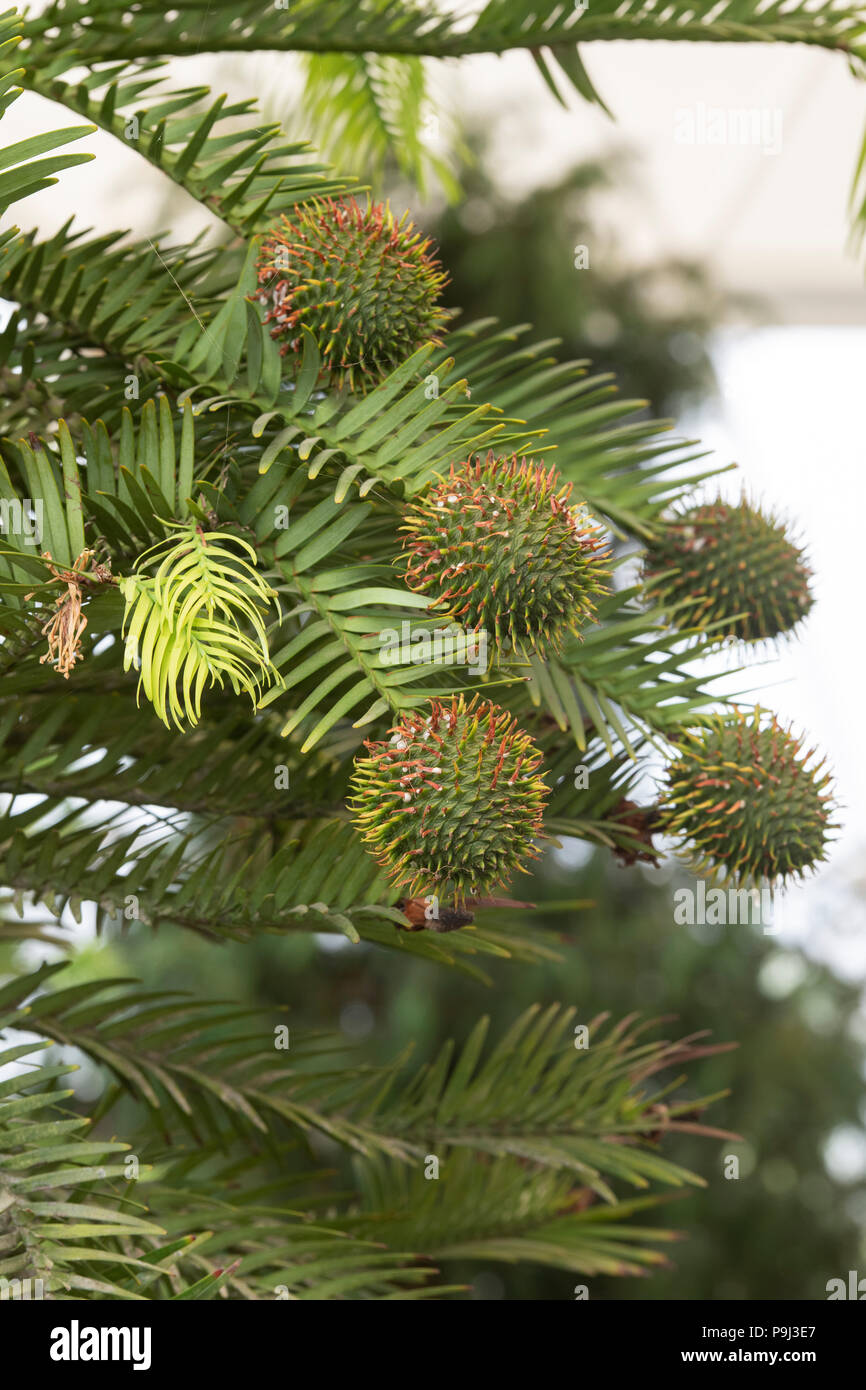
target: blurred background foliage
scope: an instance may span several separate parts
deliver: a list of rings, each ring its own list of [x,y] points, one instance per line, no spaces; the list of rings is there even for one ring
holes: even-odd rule
[[[505,962],[488,964],[489,984],[399,954],[300,933],[222,947],[178,930],[151,934],[135,924],[80,948],[75,969],[81,979],[117,973],[146,978],[153,989],[165,987],[289,1010],[288,1021],[297,1030],[335,1028],[370,1061],[387,1061],[411,1045],[416,1060],[428,1058],[449,1036],[463,1041],[480,1014],[490,1014],[496,1036],[529,1004],[563,1001],[588,1020],[600,1011],[668,1018],[665,1036],[708,1031],[714,1041],[738,1041],[739,1047],[696,1065],[691,1083],[703,1093],[731,1090],[706,1116],[708,1122],[741,1134],[741,1143],[679,1137],[665,1153],[703,1176],[708,1187],[661,1205],[648,1219],[684,1230],[687,1238],[669,1251],[669,1265],[641,1279],[593,1280],[589,1297],[619,1299],[797,1299],[825,1297],[826,1281],[856,1267],[866,1207],[866,1183],[829,1168],[824,1155],[834,1135],[861,1124],[864,1043],[854,1025],[860,989],[751,927],[676,927],[672,907],[679,869],[624,868],[604,853],[569,842],[545,854],[532,881],[524,879],[514,892],[539,904],[533,920],[561,936],[562,961],[533,967]],[[517,201],[494,183],[479,133],[466,134],[459,200],[419,202],[395,167],[384,180],[395,207],[413,206],[420,224],[436,238],[451,279],[446,302],[463,307],[465,320],[494,315],[509,323],[532,322],[541,337],[562,338],[562,353],[616,372],[622,391],[665,415],[698,405],[714,391],[710,338],[731,302],[699,264],[674,260],[636,271],[618,259],[615,235],[599,211],[606,191],[629,176],[629,160],[577,164],[556,184]],[[448,1282],[472,1278],[477,1299],[572,1299],[575,1277],[563,1272],[498,1264],[482,1274],[459,1265],[443,1269]],[[543,905],[585,899],[593,905],[566,914]],[[77,1084],[91,1101],[98,1078],[84,1070]],[[739,1179],[725,1178],[726,1158],[739,1159]],[[16,947],[0,947],[0,975]],[[51,952],[30,944],[22,948],[30,958]]]
[[[667,1251],[669,1264],[641,1279],[592,1280],[589,1296],[616,1299],[803,1299],[824,1297],[826,1281],[858,1266],[858,1231],[866,1200],[866,1185],[828,1172],[824,1152],[833,1135],[860,1122],[864,1049],[852,1026],[860,990],[749,926],[687,928],[673,924],[673,890],[687,880],[678,870],[629,868],[573,842],[545,855],[534,880],[520,887],[539,905],[534,919],[561,937],[562,961],[533,967],[501,961],[487,967],[490,985],[395,953],[302,934],[221,947],[181,932],[144,933],[138,926],[85,951],[78,961],[82,975],[127,972],[163,986],[283,1008],[292,1029],[337,1028],[369,1061],[384,1063],[410,1045],[415,1059],[429,1058],[445,1038],[465,1038],[480,1014],[489,1014],[497,1035],[529,1004],[563,1001],[587,1021],[599,1011],[664,1019],[663,1036],[708,1032],[715,1041],[737,1040],[739,1048],[696,1064],[690,1084],[705,1094],[730,1090],[707,1114],[706,1121],[740,1134],[741,1143],[683,1136],[667,1141],[664,1152],[702,1176],[708,1186],[649,1210],[648,1220],[683,1230],[685,1240]],[[572,1299],[574,1277],[562,1272],[497,1264],[479,1277],[476,1268],[445,1268],[448,1281],[472,1280],[480,1299]],[[573,896],[593,903],[577,912],[544,911],[544,904]],[[731,1154],[739,1160],[739,1178],[725,1177]],[[340,1162],[338,1150],[315,1157]]]
[[[459,173],[462,198],[433,210],[433,230],[451,280],[445,302],[461,308],[464,322],[494,314],[506,324],[532,323],[541,335],[561,339],[560,355],[566,359],[591,359],[596,370],[615,373],[622,395],[648,401],[657,415],[677,414],[704,401],[716,386],[708,342],[711,331],[729,309],[758,309],[739,296],[735,303],[700,263],[676,257],[638,268],[630,264],[618,242],[615,211],[607,205],[608,195],[628,188],[640,204],[640,187],[633,161],[625,149],[602,163],[591,159],[576,164],[554,183],[518,200],[493,179],[483,132],[468,133],[463,146],[468,155]],[[394,197],[395,206],[410,191],[401,189]]]

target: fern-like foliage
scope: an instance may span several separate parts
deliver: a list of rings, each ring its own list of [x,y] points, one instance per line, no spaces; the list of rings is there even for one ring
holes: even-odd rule
[[[447,120],[440,106],[434,102],[426,61],[418,55],[401,56],[373,53],[311,52],[304,55],[305,77],[300,116],[316,131],[318,142],[340,166],[364,169],[370,178],[381,178],[389,157],[393,158],[401,172],[423,191],[434,180],[454,199],[460,194],[451,170],[451,160],[437,151],[438,135]]]
[[[718,1049],[689,1039],[674,1043],[647,1041],[634,1022],[607,1030],[590,1020],[586,1046],[575,1046],[574,1010],[529,1010],[487,1055],[483,1020],[456,1057],[450,1048],[412,1075],[337,1062],[342,1045],[321,1037],[292,1036],[290,1050],[277,1051],[268,1018],[234,1006],[132,988],[114,979],[62,987],[55,965],[0,990],[0,1034],[12,1038],[24,1027],[44,1041],[14,1044],[0,1053],[0,1064],[15,1071],[0,1087],[0,1149],[3,1159],[0,1272],[10,1278],[43,1280],[45,1296],[57,1298],[407,1298],[448,1295],[453,1289],[436,1278],[438,1262],[461,1258],[535,1261],[583,1273],[632,1273],[663,1260],[655,1246],[673,1238],[672,1231],[631,1223],[633,1213],[658,1203],[659,1194],[618,1202],[615,1187],[678,1188],[701,1180],[659,1153],[659,1139],[678,1128],[710,1131],[696,1118],[712,1098],[675,1102],[668,1087],[647,1085],[651,1077]],[[140,1121],[124,1141],[87,1140],[70,1090],[53,1090],[53,1082],[73,1070],[67,1062],[28,1068],[47,1041],[80,1050],[112,1077],[92,1118],[104,1129],[122,1095],[136,1097]],[[304,1146],[318,1134],[356,1155],[360,1198],[329,1197],[333,1217],[322,1225],[315,1216],[328,1190],[327,1175],[305,1167]],[[250,1151],[254,1135],[279,1162],[276,1177]],[[441,1168],[438,1182],[425,1182],[424,1163],[431,1146]]]
[[[153,576],[138,572],[118,582],[126,603],[124,667],[140,669],[140,686],[164,723],[183,728],[185,718],[194,726],[201,717],[201,696],[206,686],[228,682],[235,693],[246,692],[255,706],[265,683],[272,679],[268,640],[261,609],[275,595],[243,553],[255,560],[255,550],[246,540],[215,531],[206,535],[199,526],[175,524],[182,532],[174,543],[160,543],[137,560],[137,572],[151,563],[158,565]]]

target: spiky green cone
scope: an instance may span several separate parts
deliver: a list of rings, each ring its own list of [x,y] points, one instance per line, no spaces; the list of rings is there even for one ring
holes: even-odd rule
[[[824,770],[824,759],[816,763],[814,750],[803,751],[803,741],[758,707],[749,714],[738,711],[717,717],[706,727],[685,733],[678,757],[668,766],[656,830],[679,838],[690,847],[700,872],[723,868],[726,878],[753,887],[799,877],[824,859],[831,824],[832,795],[830,774]]]
[[[808,612],[813,602],[809,584],[811,572],[805,562],[804,553],[790,540],[783,524],[749,504],[745,499],[734,505],[718,499],[667,521],[664,532],[648,545],[644,568],[645,579],[656,581],[657,590],[671,609],[689,599],[699,600],[681,610],[688,625],[719,624],[718,634],[752,643],[791,631]]]
[[[437,301],[447,278],[432,253],[432,243],[414,231],[407,212],[398,222],[386,204],[370,204],[364,209],[353,199],[327,200],[302,205],[291,219],[285,215],[263,240],[257,267],[260,296],[270,307],[265,320],[273,324],[272,335],[281,342],[284,354],[298,352],[302,326],[309,329],[316,341],[324,370],[333,384],[364,393],[426,341],[436,341],[447,315]]]
[[[467,703],[462,695],[446,702],[431,701],[426,712],[408,712],[391,731],[390,741],[366,742],[367,753],[356,760],[350,805],[367,846],[397,886],[405,887],[411,895],[434,894],[459,902],[505,882],[533,852],[533,839],[540,834],[548,789],[538,770],[543,756],[507,711],[477,696]]]
[[[507,640],[519,654],[530,649],[558,648],[567,632],[575,632],[594,615],[594,599],[606,591],[608,550],[604,548],[603,529],[580,507],[569,505],[571,484],[563,484],[555,469],[524,459],[497,457],[491,452],[484,461],[477,457],[451,466],[448,478],[437,481],[406,510],[403,566],[406,584],[471,631],[486,630],[500,647]]]

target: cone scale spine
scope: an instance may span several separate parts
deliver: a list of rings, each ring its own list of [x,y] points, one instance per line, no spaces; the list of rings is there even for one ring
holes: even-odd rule
[[[643,573],[670,609],[682,608],[685,622],[701,626],[715,625],[718,635],[750,643],[770,639],[793,630],[809,611],[813,601],[809,582],[811,574],[802,550],[791,541],[783,524],[744,499],[735,505],[718,498],[669,520],[647,547]]]
[[[527,857],[534,857],[533,840],[540,835],[548,789],[539,771],[542,755],[511,714],[478,695],[467,702],[462,695],[447,701],[432,700],[425,712],[405,713],[391,731],[391,740],[365,743],[366,754],[356,760],[350,807],[367,846],[395,884],[414,896],[428,892],[459,902],[506,882]]]
[[[668,767],[656,828],[689,846],[697,871],[723,871],[725,879],[753,886],[774,885],[798,878],[825,858],[832,811],[831,779],[823,760],[815,761],[815,750],[804,750],[803,741],[758,707],[749,713],[738,711],[715,717],[702,729],[685,732],[676,757]]]
[[[385,203],[362,205],[350,199],[313,201],[300,207],[291,218],[286,215],[263,239],[257,266],[260,299],[268,306],[266,318],[284,354],[298,353],[304,326],[316,340],[324,372],[332,385],[363,394],[426,342],[440,342],[439,333],[448,316],[437,301],[447,279],[434,255],[431,242],[415,231],[407,213],[398,221]]]
[[[608,551],[604,544],[604,531],[582,507],[570,505],[571,484],[564,484],[554,468],[526,459],[499,457],[490,452],[484,460],[478,457],[452,465],[448,477],[437,481],[405,511],[403,572],[408,588],[428,596],[433,607],[462,622],[467,631],[487,630],[500,648],[508,643],[520,656],[528,649],[559,648],[566,633],[575,633],[595,615],[595,598],[606,591]]]

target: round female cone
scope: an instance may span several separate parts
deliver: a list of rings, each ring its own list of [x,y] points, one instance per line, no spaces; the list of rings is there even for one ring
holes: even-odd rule
[[[410,895],[433,894],[461,901],[505,882],[527,856],[534,856],[533,839],[540,834],[548,789],[538,769],[543,757],[509,712],[477,696],[467,703],[462,695],[446,702],[431,700],[427,712],[410,712],[392,729],[390,741],[364,743],[367,752],[356,760],[350,806],[368,847],[396,885],[406,888]]]
[[[451,466],[449,477],[435,483],[405,511],[404,570],[407,586],[430,597],[431,603],[473,631],[483,629],[493,634],[498,644],[507,639],[518,652],[548,644],[558,648],[566,632],[575,632],[594,615],[594,597],[606,591],[608,550],[604,548],[603,531],[581,507],[569,505],[571,484],[563,485],[556,472],[530,460],[498,457],[491,452],[483,462],[479,457]]]
[[[645,578],[655,580],[665,603],[672,608],[682,603],[683,622],[705,626],[715,623],[718,634],[752,643],[791,631],[811,608],[813,600],[809,585],[811,572],[805,563],[804,554],[789,538],[783,525],[743,500],[735,505],[718,499],[667,521],[664,532],[648,545],[644,570]]]
[[[668,767],[656,829],[675,836],[692,847],[700,872],[724,867],[727,878],[751,885],[771,883],[798,876],[824,859],[832,809],[830,779],[822,761],[813,762],[814,750],[803,752],[803,741],[758,708],[749,715],[739,711],[714,718],[706,727],[686,733],[677,757]]]
[[[271,306],[265,320],[274,324],[272,335],[283,343],[282,352],[298,352],[304,326],[315,338],[324,368],[334,384],[362,392],[389,373],[424,342],[435,341],[447,316],[437,300],[447,278],[431,251],[431,242],[416,234],[407,213],[398,222],[386,204],[371,204],[363,209],[354,199],[317,201],[301,206],[290,219],[286,214],[264,239],[257,265],[260,296]]]

